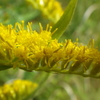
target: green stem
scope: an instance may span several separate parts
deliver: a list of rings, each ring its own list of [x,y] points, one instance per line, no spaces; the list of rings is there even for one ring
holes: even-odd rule
[[[42,81],[38,84],[38,88],[34,91],[26,98],[23,100],[28,100],[30,98],[35,97],[35,96],[40,89],[46,81],[48,78],[50,74],[48,73],[47,73]]]
[[[10,65],[8,65],[0,64],[0,71],[5,70],[11,68],[13,67]]]

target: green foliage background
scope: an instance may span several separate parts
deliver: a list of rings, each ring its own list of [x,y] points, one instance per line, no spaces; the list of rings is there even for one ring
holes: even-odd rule
[[[88,78],[80,77],[82,76],[71,75],[65,74],[67,75],[55,73],[50,73],[49,78],[45,77],[49,74],[46,72],[38,72],[34,71],[32,72],[28,72],[15,68],[17,69],[7,69],[9,70],[0,71],[0,85],[2,85],[5,83],[14,79],[24,79],[34,81],[32,82],[43,83],[40,87],[38,92],[32,97],[32,100],[100,100],[100,88],[99,82],[100,84],[100,79]],[[100,48],[100,4],[100,0],[79,0],[77,5],[73,19],[70,26],[68,28],[61,38],[61,41],[65,39],[72,39],[74,42],[78,37],[80,43],[81,42],[86,45],[88,43],[90,39],[95,39],[95,47],[96,47]],[[29,21],[33,22],[32,28],[38,31],[39,29],[39,24],[37,23],[41,22],[44,27],[45,27],[47,23],[51,23],[50,20],[47,19],[42,16],[41,12],[37,11],[39,10],[34,9],[23,0],[0,0],[0,23],[6,24],[10,24],[14,25],[14,23],[19,22],[22,20],[24,20],[26,25]],[[70,0],[58,0],[60,1],[63,8],[64,9]],[[91,13],[88,17],[88,15],[91,11]]]

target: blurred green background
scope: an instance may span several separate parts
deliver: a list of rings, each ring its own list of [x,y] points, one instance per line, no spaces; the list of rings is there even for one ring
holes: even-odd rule
[[[35,96],[30,99],[31,100],[100,100],[100,79],[89,78],[85,78],[80,76],[75,75],[71,75],[65,74],[67,75],[55,73],[50,73],[49,77],[47,78],[48,73],[44,72],[35,72],[37,71],[30,72],[22,71],[24,70],[15,69],[11,69],[3,71],[0,71],[0,85],[2,85],[7,82],[11,81],[15,79],[24,79],[34,81],[32,82],[42,83],[39,90],[35,95]],[[100,49],[100,20],[100,0],[79,0],[77,5],[73,19],[70,25],[66,31],[61,38],[60,42],[61,41],[63,41],[65,39],[71,39],[74,41],[75,41],[77,37],[81,43],[86,44],[92,39],[96,40],[95,41],[95,47],[99,47],[97,48]],[[30,5],[25,2],[25,0],[0,0],[0,23],[6,24],[4,25],[10,24],[15,25],[13,24],[17,22],[21,22],[21,20],[25,20],[25,24],[27,24],[27,22],[33,22],[33,26],[32,24],[33,29],[38,30],[39,30],[39,24],[37,23],[41,22],[45,29],[46,24],[51,22],[47,19],[42,16],[41,12],[35,9]],[[64,9],[69,2],[71,0],[58,0],[61,4],[63,8]]]

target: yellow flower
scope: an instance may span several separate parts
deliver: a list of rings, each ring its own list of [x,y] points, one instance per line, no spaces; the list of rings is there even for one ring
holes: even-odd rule
[[[14,67],[18,67],[25,70],[30,71],[34,70],[39,71],[45,71],[49,72],[53,71],[55,72],[67,74],[67,73],[72,74],[78,74],[83,76],[100,77],[100,67],[99,69],[100,61],[100,51],[97,50],[93,45],[93,41],[90,42],[90,44],[85,46],[79,43],[77,42],[79,41],[73,42],[70,40],[64,40],[66,41],[61,43],[56,39],[52,39],[52,38],[51,27],[47,26],[46,30],[43,30],[42,26],[40,24],[40,32],[33,31],[31,27],[31,23],[28,23],[27,28],[28,29],[24,29],[24,23],[22,20],[22,24],[18,23],[16,23],[14,29],[11,25],[5,26],[1,24],[0,27],[0,69],[5,69],[10,66],[11,67],[16,68]]]
[[[34,8],[40,10],[44,16],[51,20],[51,21],[55,23],[59,20],[63,13],[63,9],[61,7],[60,3],[58,1],[54,0],[48,0],[50,1],[46,0],[26,0],[27,2],[31,4]]]
[[[0,87],[0,100],[22,100],[28,96],[34,91],[35,91],[36,87],[37,89],[37,84],[35,83],[29,82],[31,81],[23,80],[16,80],[12,83],[8,84],[4,84],[4,85]]]

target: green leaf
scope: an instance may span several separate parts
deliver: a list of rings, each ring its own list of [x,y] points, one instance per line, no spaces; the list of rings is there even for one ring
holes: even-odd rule
[[[78,0],[72,0],[70,2],[66,8],[64,12],[64,13],[58,22],[52,28],[51,32],[55,31],[56,30],[56,32],[54,32],[54,34],[52,35],[53,38],[56,38],[59,39],[62,35],[70,23],[73,16],[77,3]],[[58,29],[57,28],[58,28]],[[56,29],[57,29],[57,30]]]

